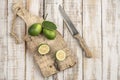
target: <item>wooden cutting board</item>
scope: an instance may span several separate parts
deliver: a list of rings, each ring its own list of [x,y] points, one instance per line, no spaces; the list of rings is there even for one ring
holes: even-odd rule
[[[71,50],[67,47],[67,45],[62,36],[58,31],[56,31],[57,35],[55,39],[53,40],[49,40],[45,37],[43,36],[45,35],[41,34],[38,36],[33,36],[27,35],[26,34],[25,39],[27,43],[27,47],[31,53],[32,52],[34,54],[34,58],[36,62],[39,66],[41,72],[44,77],[47,77],[52,75],[58,72],[66,69],[75,65],[76,63],[76,59],[74,55],[73,55]],[[43,18],[41,17],[36,16],[29,13],[20,3],[17,3],[13,5],[13,12],[15,13],[25,21],[27,25],[27,31],[28,29],[32,24],[37,23],[41,23],[43,22]],[[44,43],[49,45],[50,47],[50,52],[48,54],[44,55],[40,55],[37,50],[39,45],[42,43]],[[55,55],[56,51],[58,51],[59,50],[64,50],[66,52],[66,56],[67,55],[65,60],[63,61],[58,61],[55,59]]]

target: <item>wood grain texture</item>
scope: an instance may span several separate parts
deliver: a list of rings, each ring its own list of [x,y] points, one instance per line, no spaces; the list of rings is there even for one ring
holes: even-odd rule
[[[57,26],[58,31],[63,35],[63,20],[59,12],[58,7],[60,3],[62,6],[63,0],[58,0],[60,1],[56,0],[54,0],[48,1],[50,0],[45,0],[45,2],[44,6],[45,4],[44,8],[45,6],[44,11],[44,15],[48,14],[48,15],[46,19],[47,20],[49,20],[55,23]],[[63,72],[63,71],[59,73],[58,73],[52,77],[48,78],[48,80],[53,80],[51,79],[56,80],[63,80],[63,75],[64,77]]]
[[[38,67],[33,65],[35,64],[34,63],[33,56],[28,52],[24,42],[20,45],[16,45],[14,40],[9,35],[11,27],[11,22],[13,18],[13,14],[11,8],[12,4],[21,0],[0,0],[0,25],[1,23],[0,30],[0,80],[120,80],[120,26],[119,28],[120,22],[120,0],[22,0],[27,9],[32,13],[36,15],[39,15],[48,14],[47,20],[50,20],[54,22],[59,26],[58,29],[62,34],[67,42],[69,47],[76,53],[78,60],[78,65],[71,69],[69,69],[63,72],[59,73],[58,74],[45,79],[42,77]],[[84,55],[82,58],[82,51],[77,42],[73,38],[66,27],[66,26],[57,8],[60,3],[64,8],[71,19],[75,25],[75,26],[80,33],[83,37],[88,45],[88,46],[94,53],[94,59],[88,59],[84,58]],[[23,21],[19,18],[17,18],[16,29],[17,34],[22,42],[21,38],[25,35],[25,25]],[[44,8],[42,7],[45,6]]]
[[[7,20],[7,14],[8,16],[7,11],[7,0],[3,0],[5,1],[0,1],[0,4],[4,5],[0,7],[0,16],[1,14],[0,19],[0,24],[1,22],[0,30],[1,28],[0,33],[0,80],[5,80],[7,77],[7,56],[8,50],[7,52],[8,47],[6,46],[8,46],[7,41],[8,40],[7,37],[8,37],[7,34],[8,33],[7,30],[7,23],[8,25]]]
[[[93,54],[93,58],[89,59],[88,58],[84,58],[83,64],[84,62],[84,74],[83,72],[84,76],[84,80],[101,80],[102,78],[102,59],[101,50],[102,46],[101,37],[101,0],[84,0],[83,3],[83,37],[88,45],[88,46],[92,52]]]
[[[87,45],[85,41],[80,34],[76,34],[75,36],[74,34],[74,38],[76,38],[78,42],[80,45],[80,46],[83,50],[85,54],[85,57],[88,58],[93,58],[92,55],[91,51]]]
[[[8,35],[8,38],[7,36],[8,40],[8,49],[7,58],[8,56],[7,61],[8,61],[7,66],[7,75],[6,80],[24,80],[25,78],[25,43],[21,41],[22,43],[18,45],[17,45],[13,39],[14,38],[11,38],[9,34],[11,30],[11,25],[13,17],[13,14],[12,9],[11,9],[14,2],[13,0],[8,0],[8,17],[7,15],[8,19],[8,28],[7,26],[8,32],[7,31]],[[24,21],[19,18],[17,18],[16,25],[17,28],[15,28],[15,32],[16,30],[18,37],[19,35],[19,39],[21,39],[25,34],[25,26]],[[19,0],[15,0],[17,1]],[[23,2],[24,4],[24,1]]]
[[[37,66],[33,58],[33,54],[31,53],[27,50],[26,55],[26,80],[44,80],[44,79],[41,74],[40,71],[39,67]],[[30,12],[34,15],[38,16],[42,16],[43,14],[43,0],[27,0],[27,4],[26,2],[27,6],[27,8],[29,11]]]
[[[82,64],[82,51],[78,43],[71,35],[67,28],[67,26],[64,22],[64,38],[68,44],[68,45],[73,52],[74,53],[76,53],[73,55],[77,55],[77,59],[78,61],[76,66],[75,67],[68,70],[64,71],[64,79],[62,80],[83,80],[83,76],[82,74],[83,70],[82,67],[83,69]],[[79,31],[80,35],[82,35],[82,0],[64,0],[63,5],[64,8],[66,12],[74,24],[78,31]]]
[[[120,1],[118,0],[102,0],[102,16],[103,14],[102,19],[103,27],[102,32],[103,30],[103,80],[120,80],[120,51],[119,53],[120,49],[120,27],[118,27],[120,24]]]

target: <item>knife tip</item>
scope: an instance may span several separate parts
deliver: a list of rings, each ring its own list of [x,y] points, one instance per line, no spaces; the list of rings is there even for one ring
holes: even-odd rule
[[[59,8],[61,6],[59,3]]]
[[[62,8],[62,7],[59,3],[59,9]]]

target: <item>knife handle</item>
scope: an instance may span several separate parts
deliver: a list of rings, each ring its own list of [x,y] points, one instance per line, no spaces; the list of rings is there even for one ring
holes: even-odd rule
[[[73,36],[78,40],[78,41],[80,45],[85,52],[85,56],[88,58],[91,58],[92,56],[92,54],[85,41],[79,34],[77,34]]]

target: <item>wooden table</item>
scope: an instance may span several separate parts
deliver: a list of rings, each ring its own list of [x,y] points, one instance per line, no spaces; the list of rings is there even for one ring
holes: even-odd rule
[[[14,40],[9,36],[13,15],[11,8],[12,4],[19,0],[0,0],[0,32],[0,80],[120,80],[120,0],[23,0],[24,5],[32,14],[41,16],[47,14],[48,14],[47,19],[56,23],[60,32],[64,37],[64,38],[68,45],[73,51],[75,55],[77,55],[78,60],[78,64],[72,68],[68,69],[48,78],[43,78],[38,67],[35,63],[31,54],[27,49],[26,47],[26,43],[22,41],[23,36],[24,38],[26,27],[24,21],[19,18],[17,18],[17,22],[16,24],[17,28],[15,29],[20,38],[22,43],[18,45],[16,45]],[[94,54],[94,57],[91,59],[86,58],[81,54],[85,52],[84,51],[83,52],[74,38],[73,38],[66,27],[66,25],[63,20],[59,12],[58,7],[59,4],[63,6],[65,10],[73,22],[77,29],[86,41],[88,45]]]

